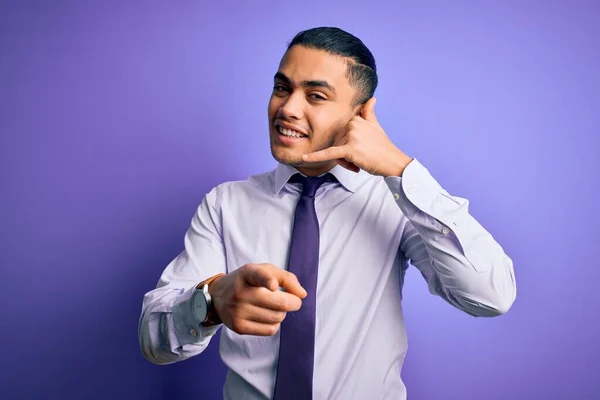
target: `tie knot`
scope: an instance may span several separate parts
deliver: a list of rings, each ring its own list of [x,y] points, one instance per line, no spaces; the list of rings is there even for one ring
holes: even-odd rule
[[[290,183],[302,183],[302,196],[314,197],[318,189],[323,183],[328,182],[335,182],[336,178],[330,173],[324,175],[319,177],[306,177],[296,172],[290,179]]]

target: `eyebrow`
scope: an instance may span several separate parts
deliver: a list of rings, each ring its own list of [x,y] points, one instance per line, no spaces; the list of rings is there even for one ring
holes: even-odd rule
[[[322,80],[306,80],[301,82],[301,86],[306,87],[318,87],[325,88],[329,90],[335,94],[336,92],[335,88],[326,81]],[[274,77],[274,79],[278,79],[291,86],[292,82],[286,75],[280,72],[277,72]]]

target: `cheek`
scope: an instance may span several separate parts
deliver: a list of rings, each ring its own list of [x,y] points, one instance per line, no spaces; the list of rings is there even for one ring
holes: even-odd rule
[[[268,114],[270,118],[273,118],[276,114],[280,107],[280,99],[274,96],[271,96],[268,105]]]
[[[309,121],[313,130],[318,141],[327,141],[336,135],[340,131],[340,127],[342,124],[339,119],[335,118],[331,113],[324,110],[319,110],[311,115],[311,117]]]

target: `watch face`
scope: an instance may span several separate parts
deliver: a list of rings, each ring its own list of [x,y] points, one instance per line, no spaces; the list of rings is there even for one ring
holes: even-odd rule
[[[207,302],[205,297],[201,290],[194,293],[192,301],[192,311],[194,315],[198,322],[202,322],[206,319],[207,315]]]

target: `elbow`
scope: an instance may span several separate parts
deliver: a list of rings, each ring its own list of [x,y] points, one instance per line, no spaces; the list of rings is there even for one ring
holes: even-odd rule
[[[497,317],[506,314],[513,306],[516,296],[515,297],[516,291],[512,291],[508,293],[488,293],[487,295],[476,298],[464,296],[453,295],[451,294],[448,296],[453,304],[468,314],[475,317],[488,317],[486,318]]]
[[[484,307],[480,308],[480,315],[476,316],[487,317],[496,317],[501,316],[507,313],[511,308],[514,302],[514,298],[498,298]]]
[[[511,274],[509,279],[504,279],[504,284],[497,286],[490,296],[490,303],[494,310],[495,311],[493,316],[498,316],[506,314],[513,306],[516,299],[517,290],[516,285],[515,279],[513,274]]]
[[[510,272],[501,278],[492,279],[486,283],[479,282],[477,289],[473,288],[469,292],[475,294],[468,302],[476,316],[487,317],[496,317],[504,315],[512,308],[516,299],[517,290],[514,276],[511,265]]]
[[[500,316],[506,314],[512,307],[516,299],[516,290],[514,290],[509,293],[504,294],[496,298],[493,304],[496,313],[492,316]]]
[[[504,315],[511,309],[515,301],[516,297],[516,291],[512,291],[508,293],[497,293],[493,296],[489,296],[486,301],[478,304],[475,308],[475,316],[484,317],[496,317]]]

